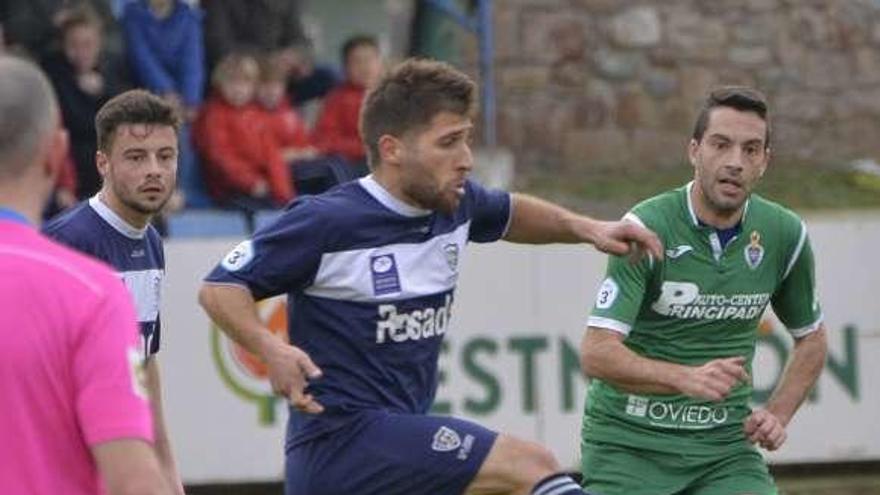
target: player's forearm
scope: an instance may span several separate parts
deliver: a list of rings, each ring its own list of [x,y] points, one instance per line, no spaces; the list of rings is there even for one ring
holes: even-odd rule
[[[820,374],[825,362],[827,351],[826,331],[823,324],[817,331],[795,341],[795,345],[779,383],[767,404],[766,409],[776,415],[784,425],[788,424],[804,400]]]
[[[266,330],[258,315],[255,301],[249,291],[243,287],[228,285],[205,284],[199,292],[199,302],[209,316],[229,337],[252,353],[263,357],[271,347],[281,342],[278,337]]]
[[[562,207],[532,196],[513,193],[511,197],[512,219],[505,239],[511,242],[535,244],[593,242],[596,221],[587,217],[576,214]]]
[[[170,487],[176,495],[184,495],[182,482],[177,468],[164,418],[160,376],[157,356],[153,356],[146,361],[146,384],[149,394],[150,407],[153,418],[155,437],[155,449],[160,466]]]
[[[680,390],[676,385],[686,378],[686,366],[647,358],[640,356],[625,346],[620,338],[604,330],[590,328],[582,343],[581,352],[581,366],[586,375],[600,379],[628,392],[641,394],[664,395],[679,394]]]

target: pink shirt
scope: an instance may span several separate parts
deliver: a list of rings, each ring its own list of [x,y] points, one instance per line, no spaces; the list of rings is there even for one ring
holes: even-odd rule
[[[140,365],[136,320],[130,296],[119,279],[107,266],[44,238],[30,226],[3,218],[0,222],[0,493],[22,495],[40,494],[93,495],[105,492],[89,448],[103,442],[126,438],[143,439],[152,443],[152,422],[142,386],[134,378],[135,367]]]

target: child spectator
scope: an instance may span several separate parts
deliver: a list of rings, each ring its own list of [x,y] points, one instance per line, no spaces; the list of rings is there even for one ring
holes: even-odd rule
[[[312,145],[307,126],[301,117],[291,105],[286,93],[287,79],[287,72],[270,58],[266,58],[262,62],[260,68],[260,80],[257,87],[256,94],[257,103],[263,111],[266,119],[268,130],[275,139],[281,152],[283,160],[288,163],[300,160],[315,158],[317,151]]]
[[[382,60],[376,39],[366,34],[349,38],[343,46],[342,57],[346,80],[343,84],[336,88],[326,97],[314,130],[314,143],[320,152],[327,155],[338,155],[349,161],[350,165],[357,168],[360,176],[366,173],[366,153],[358,127],[360,110],[366,92],[376,83],[382,72]]]
[[[203,160],[203,173],[209,193],[222,206],[238,207],[247,211],[282,206],[293,198],[294,194],[289,168],[283,159],[273,136],[268,132],[263,112],[254,102],[259,70],[256,60],[251,55],[231,54],[221,61],[212,74],[213,93],[204,104],[194,125],[195,144]]]

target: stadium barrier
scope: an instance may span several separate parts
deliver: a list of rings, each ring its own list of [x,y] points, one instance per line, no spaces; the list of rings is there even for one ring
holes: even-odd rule
[[[579,373],[577,351],[587,316],[604,273],[604,258],[587,248],[575,246],[527,247],[503,243],[492,245],[472,245],[459,262],[462,276],[440,362],[441,374],[435,409],[465,417],[548,445],[566,466],[577,465],[580,423],[586,382]],[[197,305],[196,296],[201,278],[240,238],[171,240],[166,247],[168,271],[163,300],[163,367],[166,414],[183,477],[187,483],[248,482],[281,479],[286,402],[271,395],[263,366],[220,335]],[[875,291],[880,285],[880,267],[875,260],[880,238],[880,215],[807,218],[816,257],[819,291],[829,332],[829,362],[813,394],[790,426],[788,444],[768,458],[775,463],[833,462],[880,460],[880,390],[876,385],[880,372],[880,310]],[[764,322],[754,372],[756,404],[766,399],[781,372],[791,341],[771,315]],[[261,303],[261,311],[272,331],[285,331],[284,300],[274,299]],[[658,408],[647,414],[669,414]],[[704,419],[697,410],[694,421]]]

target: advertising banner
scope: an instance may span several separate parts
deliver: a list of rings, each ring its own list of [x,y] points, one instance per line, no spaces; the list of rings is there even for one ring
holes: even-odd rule
[[[604,274],[605,258],[586,246],[520,246],[503,243],[469,246],[461,261],[461,277],[440,361],[441,376],[434,411],[460,416],[548,446],[565,466],[577,467],[581,421],[586,385],[579,366],[579,348],[586,320]],[[163,296],[163,349],[161,353],[166,414],[182,473],[187,483],[271,480],[282,478],[286,401],[271,394],[264,365],[222,336],[196,304],[201,279],[240,239],[172,241],[166,245],[167,281]],[[875,289],[880,286],[880,266],[875,259],[880,239],[880,217],[811,218],[808,222],[817,262],[817,280],[829,336],[829,357],[819,383],[789,428],[789,439],[781,450],[768,456],[772,463],[880,460],[880,390],[880,310]],[[766,401],[781,374],[791,347],[791,339],[771,313],[764,318],[754,369],[754,404]],[[273,332],[286,333],[285,300],[278,298],[260,303],[260,313]]]

